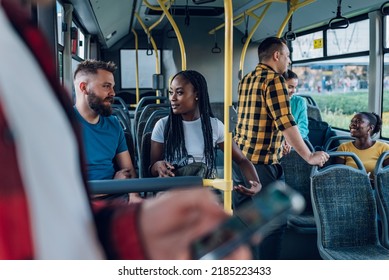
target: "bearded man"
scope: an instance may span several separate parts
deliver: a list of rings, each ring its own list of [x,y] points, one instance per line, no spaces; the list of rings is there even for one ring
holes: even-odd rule
[[[74,107],[77,117],[82,127],[83,138],[86,155],[88,180],[120,179],[135,178],[136,174],[126,143],[123,130],[117,118],[112,115],[112,104],[114,99],[115,93],[114,89],[115,83],[113,74],[116,69],[116,65],[112,62],[107,62],[95,60],[87,60],[80,63],[77,67],[74,73],[74,83],[76,95],[76,103]],[[118,168],[118,171],[115,170],[115,164]],[[131,197],[135,200],[136,196]]]

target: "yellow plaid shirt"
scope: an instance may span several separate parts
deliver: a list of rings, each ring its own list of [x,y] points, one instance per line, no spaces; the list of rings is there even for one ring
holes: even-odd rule
[[[283,140],[282,131],[296,124],[291,113],[287,88],[283,77],[268,66],[260,63],[255,70],[245,76],[241,81],[238,88],[239,99],[238,100],[238,122],[236,128],[235,140],[245,156],[254,164],[270,164],[277,163],[281,157],[282,153],[281,145]]]

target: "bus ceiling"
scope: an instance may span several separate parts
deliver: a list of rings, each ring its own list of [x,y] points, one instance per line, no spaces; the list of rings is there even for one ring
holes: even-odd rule
[[[85,1],[81,0],[67,0],[73,5],[73,9],[82,26],[90,33],[97,37],[103,48],[109,48],[126,36],[133,36],[131,29],[143,31],[134,14],[138,13],[144,23],[148,26],[159,20],[162,12],[153,10],[149,6],[159,7],[158,0],[98,0]],[[241,0],[233,2],[233,15],[236,16],[261,3],[271,3],[270,8],[262,22],[253,35],[252,41],[259,41],[266,37],[277,35],[279,29],[288,13],[288,3],[298,5],[308,0]],[[295,11],[293,15],[293,32],[304,31],[305,26],[324,26],[337,15],[338,0],[317,0]],[[165,5],[171,4],[169,11],[175,19],[189,17],[220,18],[220,22],[224,22],[224,0],[176,0],[172,1],[166,0]],[[349,18],[369,11],[381,9],[383,0],[342,0],[342,16]],[[154,29],[168,32],[172,27],[166,18]],[[243,34],[254,25],[255,20],[250,20],[247,27],[243,22],[235,26]],[[266,5],[262,6],[253,12],[256,16],[261,14]],[[185,24],[191,22],[185,18]],[[82,19],[94,19],[86,21]]]

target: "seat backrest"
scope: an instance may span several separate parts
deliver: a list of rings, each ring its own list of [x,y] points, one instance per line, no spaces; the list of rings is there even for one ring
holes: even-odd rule
[[[310,118],[314,119],[318,121],[322,121],[321,113],[319,108],[317,106],[313,106],[309,104],[307,104],[307,116]]]
[[[332,151],[336,151],[339,146],[342,142],[351,141],[355,140],[355,138],[351,136],[347,135],[340,135],[338,136],[333,136],[328,139],[327,140],[324,145],[324,151],[328,151],[326,152]]]
[[[125,116],[125,114],[121,108],[117,107],[112,107],[112,114],[116,116],[120,123],[124,131],[131,131],[131,124]]]
[[[143,135],[142,139],[140,151],[139,170],[139,174],[140,178],[152,177],[150,173],[149,175],[150,156],[151,138],[151,136],[152,132],[147,132]]]
[[[307,103],[307,112],[308,118],[310,118],[318,121],[322,121],[321,112],[317,104],[313,98],[313,97],[307,94],[298,94],[298,96],[300,96],[306,99]]]
[[[378,211],[380,215],[381,224],[382,226],[381,243],[384,247],[389,248],[389,166],[383,166],[384,161],[389,155],[389,151],[382,153],[377,162],[374,173],[375,175],[375,191]]]
[[[128,106],[123,99],[117,96],[115,96],[114,99],[114,104],[112,104],[112,107],[116,107],[122,109],[120,110],[124,113],[124,117],[125,117],[127,122],[130,123],[131,123],[131,117]]]
[[[310,191],[310,171],[312,167],[293,149],[286,155],[281,158],[281,165],[283,169],[285,177],[285,183],[294,189],[302,194],[306,202],[306,207],[303,214],[312,214],[311,200]],[[307,145],[313,153],[314,150],[312,146],[308,141],[304,140]]]
[[[329,253],[326,249],[330,249],[378,244],[378,240],[376,216],[376,206],[372,188],[367,174],[362,163],[354,153],[346,152],[331,152],[329,156],[351,156],[357,164],[358,169],[346,165],[336,164],[320,169],[316,166],[312,167],[311,182],[311,196],[313,209],[318,231],[318,245],[319,251],[322,256]]]
[[[170,111],[169,109],[163,109],[155,111],[150,115],[150,116],[145,124],[143,132],[145,133],[148,132],[152,132],[158,120],[169,115]]]
[[[327,122],[319,121],[315,120],[311,118],[308,118],[308,128],[309,130],[308,137],[312,145],[315,149],[316,150],[324,150],[324,146],[328,139],[334,136],[336,136],[336,133],[332,129]]]
[[[146,96],[141,98],[135,109],[134,116],[134,133],[136,132],[137,124],[141,113],[140,113],[144,108],[146,106],[150,104],[151,101],[152,103],[156,104],[158,100],[159,102],[160,100],[161,104],[167,103],[168,99],[167,97],[161,96]]]
[[[140,156],[139,159],[139,175],[143,177],[149,177],[152,175],[148,173],[148,168],[150,164],[151,137],[152,132],[154,127],[158,120],[168,115],[171,110],[165,109],[167,110],[158,110],[153,112],[147,121],[143,125],[143,122],[138,125],[143,127],[143,131],[139,139],[138,152]]]
[[[135,92],[121,91],[116,93],[115,98],[118,97],[122,99],[123,101],[127,106],[127,107],[131,105],[136,103],[136,94]]]

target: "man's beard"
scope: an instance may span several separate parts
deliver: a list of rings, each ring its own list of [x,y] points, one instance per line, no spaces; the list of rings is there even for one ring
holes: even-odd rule
[[[111,105],[113,101],[113,99],[112,97],[108,97],[104,99],[103,99],[99,97],[92,91],[88,92],[88,104],[91,109],[98,114],[104,116],[110,116],[112,113],[112,107]],[[105,106],[104,101],[108,101],[106,100],[110,101],[110,104]]]

